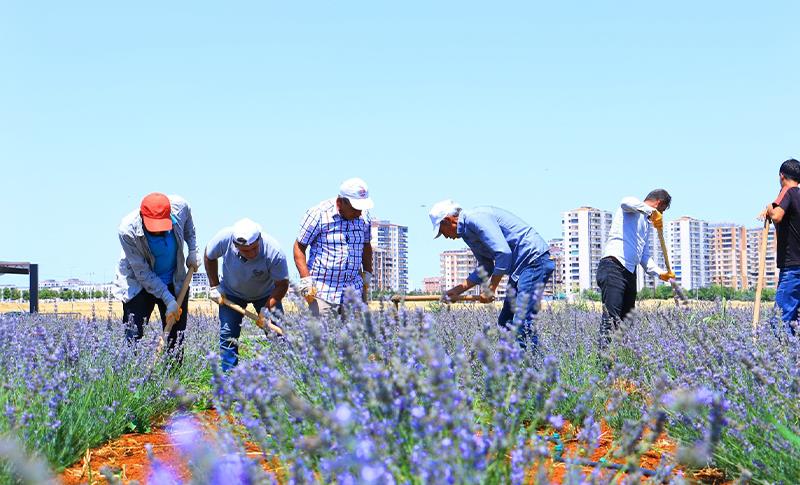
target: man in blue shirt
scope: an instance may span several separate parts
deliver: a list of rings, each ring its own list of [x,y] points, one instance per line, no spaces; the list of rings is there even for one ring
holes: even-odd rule
[[[118,234],[122,249],[115,280],[115,296],[123,301],[123,321],[126,325],[126,336],[131,343],[143,337],[143,325],[157,305],[164,328],[168,317],[176,320],[167,339],[168,348],[172,349],[179,344],[186,327],[188,308],[188,299],[184,300],[180,312],[175,296],[180,290],[186,275],[184,267],[197,269],[198,263],[195,228],[190,207],[186,200],[176,195],[167,196],[161,193],[151,193],[143,198],[139,208],[123,218],[118,230]],[[184,262],[184,242],[189,248]]]
[[[502,209],[486,206],[463,211],[460,205],[451,200],[444,200],[434,204],[429,214],[435,237],[442,235],[449,239],[462,238],[472,251],[478,262],[478,266],[464,282],[448,290],[444,296],[450,300],[482,282],[481,271],[489,278],[488,286],[480,296],[480,301],[486,303],[493,301],[496,290],[503,276],[508,275],[508,291],[497,323],[507,329],[511,322],[517,329],[517,340],[524,349],[529,342],[534,350],[539,342],[533,322],[545,285],[556,266],[550,257],[549,247],[537,232],[518,217]]]
[[[288,291],[289,285],[287,260],[277,241],[270,236],[263,233],[260,226],[249,219],[243,219],[219,231],[207,245],[204,260],[205,269],[211,286],[210,298],[217,301],[227,300],[242,307],[252,303],[258,312],[261,323],[266,324],[274,311],[283,312],[281,301]],[[220,349],[223,371],[228,371],[238,364],[238,340],[240,336],[243,315],[223,304],[219,306],[220,329]],[[218,271],[218,258],[223,258],[223,276],[220,282]]]

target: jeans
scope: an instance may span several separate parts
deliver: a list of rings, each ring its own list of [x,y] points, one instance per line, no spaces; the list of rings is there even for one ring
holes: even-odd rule
[[[153,310],[157,305],[161,318],[162,330],[166,328],[166,304],[160,299],[143,289],[135,296],[127,302],[123,302],[123,323],[125,323],[125,334],[128,341],[132,343],[139,340],[143,337],[143,323],[148,320]],[[185,298],[182,305],[182,313],[179,319],[173,326],[167,338],[168,349],[173,350],[177,344],[179,348],[183,340],[183,332],[185,332],[188,313],[188,298]],[[174,285],[170,284],[167,289],[174,296]],[[179,352],[177,358],[181,357]]]
[[[538,311],[544,287],[556,267],[548,252],[544,254],[522,270],[516,282],[509,280],[506,297],[498,318],[498,325],[504,328],[509,329],[509,322],[516,326],[517,334],[517,341],[524,350],[530,344],[532,350],[536,350],[538,343],[538,335],[532,320]]]
[[[775,299],[775,307],[781,310],[781,318],[784,327],[788,334],[794,335],[795,331],[792,325],[797,319],[800,306],[800,266],[781,268]],[[774,320],[771,322],[774,328],[776,323]]]
[[[220,350],[222,370],[226,372],[238,365],[238,342],[241,332],[241,324],[244,316],[235,310],[225,305],[220,305],[219,309],[220,329]],[[250,301],[238,298],[231,295],[224,295],[225,299],[244,308],[251,302],[255,308],[257,313],[260,313],[261,309],[265,306],[269,296],[264,297],[256,300]],[[279,301],[273,309],[282,312],[283,308],[282,303]]]
[[[603,309],[600,332],[600,346],[605,347],[610,341],[610,333],[618,328],[619,324],[635,306],[637,290],[636,285],[636,273],[628,271],[619,261],[611,257],[604,257],[599,263],[597,271],[597,283],[600,288]]]

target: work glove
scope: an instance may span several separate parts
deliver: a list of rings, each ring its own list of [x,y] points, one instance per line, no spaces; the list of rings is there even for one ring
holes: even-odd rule
[[[167,303],[166,310],[166,320],[179,321],[182,311],[179,307],[175,299],[173,299]]]
[[[189,252],[186,259],[186,264],[187,268],[192,269],[196,272],[199,268],[199,258],[197,250]]]
[[[650,220],[652,224],[657,230],[661,230],[663,227],[663,219],[662,214],[661,212],[657,210],[653,210],[650,216]]]
[[[313,302],[315,298],[316,293],[316,289],[314,286],[313,279],[309,276],[307,277],[301,278],[297,286],[300,293],[309,304]]]
[[[224,294],[220,291],[220,287],[218,286],[214,286],[210,288],[209,294],[209,298],[214,301],[216,301],[222,303],[224,300]]]
[[[659,275],[659,278],[663,281],[668,282],[671,280],[676,278],[676,276],[674,272],[670,271],[669,272],[663,273]]]

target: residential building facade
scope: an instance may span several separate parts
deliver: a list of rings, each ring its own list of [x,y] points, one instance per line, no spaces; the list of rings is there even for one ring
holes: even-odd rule
[[[669,230],[667,234],[669,255],[672,269],[676,276],[676,281],[685,289],[697,289],[711,285],[711,255],[710,242],[712,238],[712,230],[708,222],[692,218],[686,215],[668,223]]]
[[[442,289],[445,291],[463,282],[474,271],[478,264],[477,260],[472,252],[469,248],[462,248],[464,249],[450,250],[440,253],[440,264]],[[500,299],[505,297],[508,276],[504,276],[496,292],[496,298]],[[477,285],[463,294],[467,295],[480,295],[480,285]]]
[[[710,272],[711,284],[729,287],[739,290],[748,288],[748,258],[747,231],[744,226],[727,223],[719,223],[710,225],[711,231],[710,249],[711,253],[711,265]]]
[[[761,236],[763,228],[757,228],[746,229],[747,247],[747,286],[753,290],[757,284],[759,265],[759,249]],[[779,269],[777,268],[776,251],[776,242],[774,225],[770,224],[767,242],[764,279],[764,287],[769,288],[776,289],[779,275]]]
[[[550,296],[558,296],[564,294],[564,239],[558,238],[549,240],[548,242],[550,255],[555,264],[555,268],[545,288],[545,295]]]
[[[602,256],[606,241],[611,227],[612,213],[591,207],[581,207],[562,214],[563,264],[562,280],[565,292],[569,295],[588,289],[598,289],[596,281],[596,272],[597,266]]]
[[[443,292],[442,277],[437,276],[435,277],[427,277],[423,279],[423,289],[424,293],[429,294],[440,294]]]
[[[371,230],[373,257],[373,275],[372,290],[391,291],[402,293],[407,293],[409,289],[408,276],[408,226],[403,226],[386,221],[372,221]]]

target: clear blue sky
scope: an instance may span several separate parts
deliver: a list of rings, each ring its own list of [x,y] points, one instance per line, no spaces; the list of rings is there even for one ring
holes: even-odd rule
[[[643,195],[655,186],[668,188],[675,198],[667,219],[683,215],[755,225],[754,216],[776,194],[778,164],[789,157],[800,157],[800,2],[512,2],[181,2],[16,2],[0,5],[0,203],[3,210],[0,259],[40,262],[41,278],[110,280],[120,251],[116,231],[120,219],[151,191],[182,194],[192,204],[201,246],[220,228],[245,215],[259,222],[289,251],[305,209],[334,194],[341,180],[358,175],[368,182],[376,205],[374,216],[409,226],[411,286],[420,286],[422,277],[438,274],[438,252],[461,244],[431,239],[427,208],[440,198],[454,198],[466,206],[493,204],[516,212],[548,239],[561,236],[560,212],[585,204],[611,210],[623,195]],[[6,276],[0,283],[24,283],[22,279]]]

